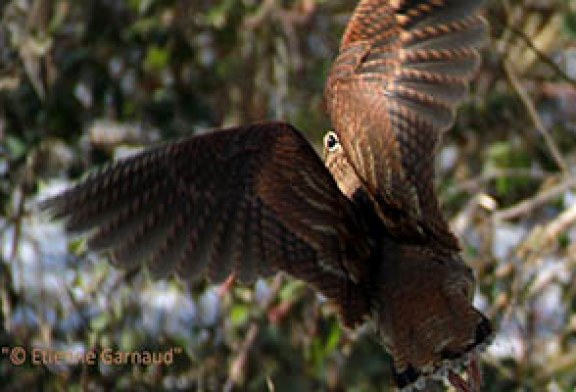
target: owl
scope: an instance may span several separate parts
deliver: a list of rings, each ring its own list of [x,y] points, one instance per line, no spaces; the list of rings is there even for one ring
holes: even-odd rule
[[[284,122],[266,122],[215,131],[155,147],[95,172],[77,185],[42,204],[57,218],[64,218],[68,232],[87,232],[89,249],[110,252],[113,263],[127,269],[144,265],[155,279],[174,274],[188,281],[205,276],[218,283],[232,274],[243,283],[281,271],[306,282],[336,304],[343,324],[351,329],[365,322],[373,323],[378,339],[393,358],[393,374],[401,391],[424,389],[429,378],[447,378],[461,391],[479,390],[481,378],[476,356],[489,342],[493,332],[489,320],[472,305],[475,282],[473,272],[462,260],[458,243],[441,211],[434,185],[434,159],[443,133],[453,124],[457,104],[462,101],[480,62],[479,50],[487,37],[487,25],[479,14],[483,0],[362,0],[358,4],[348,24],[325,87],[325,103],[333,128],[324,138],[324,162],[298,130]],[[467,380],[453,370],[464,364],[468,370]]]

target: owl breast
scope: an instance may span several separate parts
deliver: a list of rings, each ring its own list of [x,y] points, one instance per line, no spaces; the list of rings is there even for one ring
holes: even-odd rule
[[[396,247],[382,247],[380,253],[380,261],[378,271],[373,274],[376,281],[370,286],[376,288],[370,299],[372,315],[381,341],[393,356],[396,381],[401,387],[422,378],[447,371],[468,353],[480,349],[492,332],[489,321],[471,305],[475,281],[471,270],[457,254],[436,254],[425,247],[400,245]]]

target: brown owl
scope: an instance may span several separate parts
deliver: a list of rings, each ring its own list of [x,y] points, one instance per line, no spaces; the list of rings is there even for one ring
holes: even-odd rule
[[[344,325],[353,327],[368,320],[375,325],[379,339],[393,357],[395,380],[401,391],[425,388],[427,378],[446,376],[460,390],[478,391],[481,380],[475,354],[487,344],[493,332],[489,322],[472,304],[475,280],[471,269],[462,261],[458,244],[440,210],[434,186],[434,158],[443,133],[453,124],[455,107],[463,98],[480,62],[478,50],[486,39],[486,23],[478,14],[483,0],[364,0],[359,3],[345,31],[338,56],[330,72],[325,91],[326,104],[334,130],[325,135],[325,165],[299,131],[286,123],[270,122],[227,129],[159,146],[100,170],[76,186],[43,204],[57,218],[65,218],[69,232],[90,232],[89,247],[94,250],[109,250],[115,263],[126,269],[145,264],[155,278],[174,274],[189,280],[206,275],[215,282],[233,274],[243,282],[283,271],[310,284],[338,305]],[[451,369],[463,363],[469,368],[467,382]]]

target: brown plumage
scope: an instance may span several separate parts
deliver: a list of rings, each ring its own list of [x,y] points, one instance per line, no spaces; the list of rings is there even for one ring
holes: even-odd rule
[[[309,283],[338,304],[345,325],[352,327],[369,319],[375,323],[381,340],[393,357],[397,385],[405,390],[423,387],[427,377],[448,373],[453,365],[471,358],[477,348],[486,344],[492,331],[488,320],[471,305],[475,282],[472,272],[459,257],[459,246],[442,215],[434,188],[434,157],[443,132],[453,124],[455,107],[466,95],[467,86],[479,64],[478,50],[486,36],[486,24],[477,13],[483,0],[364,0],[359,3],[345,32],[339,54],[329,75],[325,95],[334,130],[325,137],[325,165],[300,133],[288,124],[273,122],[228,129],[160,146],[101,170],[74,187],[44,204],[58,218],[65,218],[70,232],[90,231],[89,248],[111,251],[114,262],[127,269],[144,263],[155,278],[175,273],[186,279],[196,279],[205,275],[218,282],[233,273],[244,282],[282,270]],[[476,371],[470,373],[471,391],[478,382]]]

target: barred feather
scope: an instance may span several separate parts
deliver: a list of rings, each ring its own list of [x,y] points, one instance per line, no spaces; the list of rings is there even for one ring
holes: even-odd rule
[[[377,211],[391,232],[400,237],[428,238],[444,247],[457,250],[458,245],[440,211],[434,188],[434,158],[441,134],[453,124],[456,106],[466,97],[469,81],[476,73],[480,60],[478,50],[486,40],[486,23],[477,13],[483,0],[363,0],[357,7],[343,37],[339,55],[331,71],[325,93],[331,119],[352,164],[378,206]]]

